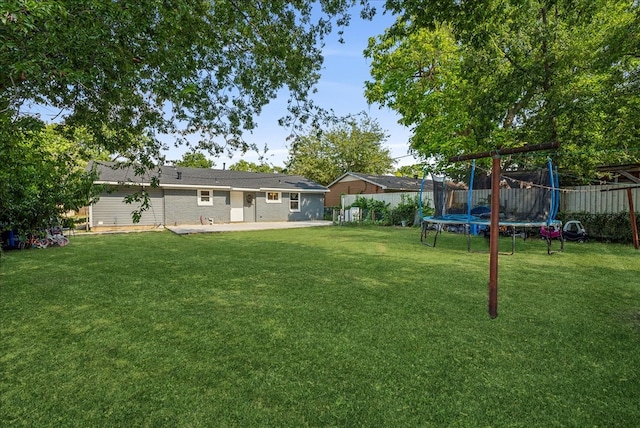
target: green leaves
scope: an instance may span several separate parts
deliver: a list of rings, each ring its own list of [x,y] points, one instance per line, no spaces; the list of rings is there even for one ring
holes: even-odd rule
[[[174,135],[177,143],[189,142],[213,153],[243,148],[242,133],[255,128],[255,118],[280,89],[289,89],[291,115],[284,121],[290,124],[297,118],[311,119],[317,112],[309,97],[318,79],[322,62],[321,47],[334,19],[340,26],[348,23],[348,10],[357,0],[323,1],[318,8],[311,0],[292,2],[280,0],[264,2],[192,0],[132,2],[76,1],[22,1],[6,1],[0,8],[0,69],[0,113],[9,117],[19,117],[30,102],[42,104],[61,112],[60,117],[70,126],[86,126],[107,151],[141,159],[148,153],[157,152],[158,138],[164,134]],[[122,131],[123,136],[115,139],[109,130]],[[135,145],[142,135],[146,139],[142,148]]]
[[[90,171],[85,171],[79,153],[78,140],[70,140],[58,133],[54,126],[39,130],[23,130],[22,134],[7,135],[7,132],[2,134],[3,143],[0,150],[0,222],[3,228],[25,230],[32,230],[50,225],[51,221],[66,211],[75,210],[87,205],[96,192],[93,184],[94,174]]]
[[[298,136],[293,142],[286,168],[288,173],[301,175],[326,186],[346,172],[356,172],[368,174],[383,174],[390,171],[394,162],[390,155],[389,149],[383,148],[382,144],[388,137],[376,121],[364,114],[357,120],[344,118],[326,131],[315,129],[305,136]]]
[[[575,163],[576,156],[597,153],[598,162],[612,163],[630,159],[624,148],[635,147],[634,159],[639,159],[637,138],[640,121],[636,111],[640,91],[627,90],[638,85],[638,9],[628,1],[616,0],[543,2],[545,1],[434,2],[387,2],[387,7],[400,16],[394,26],[369,44],[364,54],[371,59],[372,82],[367,82],[366,94],[369,101],[382,103],[400,113],[402,123],[413,128],[412,147],[424,156],[438,159],[441,167],[446,167],[449,156],[501,148],[558,141],[562,144],[557,158],[562,166],[577,174],[590,176],[595,162]]]
[[[176,166],[190,167],[199,168],[204,168],[206,169],[211,168],[215,165],[211,160],[206,158],[204,154],[200,152],[192,152],[190,153],[185,153],[181,160],[175,162]]]

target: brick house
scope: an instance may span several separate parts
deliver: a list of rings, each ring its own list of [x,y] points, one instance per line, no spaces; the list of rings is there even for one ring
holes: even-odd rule
[[[389,175],[376,175],[347,172],[328,185],[329,191],[325,196],[325,207],[334,207],[340,205],[340,196],[343,194],[365,194],[386,193],[409,192],[419,192],[422,180],[418,178],[400,177]]]

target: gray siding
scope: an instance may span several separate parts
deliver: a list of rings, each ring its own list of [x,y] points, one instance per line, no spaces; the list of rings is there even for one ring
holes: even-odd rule
[[[324,206],[324,194],[310,194],[300,193],[300,212],[291,212],[289,208],[290,207],[289,192],[282,192],[281,197],[281,203],[266,203],[266,192],[257,192],[255,200],[257,217],[256,222],[287,221],[320,220],[323,218]]]
[[[181,225],[207,223],[211,217],[215,223],[230,223],[230,193],[226,191],[213,191],[213,206],[199,206],[197,189],[147,189],[151,198],[151,208],[143,213],[141,220],[137,225],[143,226],[174,225]],[[313,220],[319,220],[323,219],[324,203],[324,194],[310,194],[300,193],[300,212],[290,212],[289,192],[281,192],[281,203],[266,203],[266,192],[244,192],[244,222],[296,221]],[[135,204],[125,204],[124,197],[140,189],[119,187],[117,191],[109,194],[103,193],[92,209],[92,226],[134,226],[131,212],[139,206]],[[246,198],[248,194],[254,195],[253,199],[250,204]]]
[[[244,192],[243,197],[244,200],[243,205],[243,212],[244,222],[256,222],[256,192]]]
[[[288,213],[288,201],[286,205],[283,197],[280,203],[266,203],[266,192],[257,192],[255,200],[256,208],[256,222],[267,221],[265,222],[276,221],[282,221],[286,220]]]
[[[103,192],[98,201],[92,206],[92,226],[129,226],[134,225],[132,217],[132,212],[140,207],[138,203],[127,204],[123,199],[128,195],[140,190],[140,188],[132,187],[119,187],[116,191],[111,193]],[[150,208],[142,213],[142,217],[137,225],[146,226],[156,226],[164,224],[164,213],[163,190],[157,188],[153,189],[147,188],[150,198]]]
[[[230,209],[229,192],[221,191],[213,191],[213,206],[198,206],[197,189],[165,189],[165,213],[167,225],[194,224],[201,224],[200,216],[206,225],[209,218],[218,223],[225,223],[230,221]]]
[[[324,215],[324,194],[308,194],[300,193],[300,212],[290,212],[289,215],[288,220],[294,221],[317,220],[322,220]],[[287,206],[290,204],[287,198]]]

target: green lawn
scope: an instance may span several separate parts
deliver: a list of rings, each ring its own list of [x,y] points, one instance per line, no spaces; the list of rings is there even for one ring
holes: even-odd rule
[[[463,236],[443,234],[436,249],[421,245],[417,228],[322,227],[317,228],[178,236],[168,232],[72,237],[69,247],[3,253],[0,264],[1,379],[0,426],[361,426],[365,427],[426,426],[542,426],[637,426],[640,416],[640,253],[629,246],[568,243],[565,252],[548,256],[542,240],[518,241],[516,255],[500,257],[499,317],[491,320],[487,312],[488,254],[467,252]],[[473,248],[487,249],[481,237]]]

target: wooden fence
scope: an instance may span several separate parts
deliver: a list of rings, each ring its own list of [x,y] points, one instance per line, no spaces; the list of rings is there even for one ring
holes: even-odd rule
[[[619,187],[629,187],[622,185],[585,186],[562,188],[560,202],[560,211],[569,213],[586,212],[597,214],[609,214],[629,211],[627,193],[623,191],[618,192],[602,191],[608,189]],[[533,194],[529,189],[500,189],[500,204],[507,211],[521,211],[525,208],[531,206]],[[371,198],[389,203],[389,207],[393,208],[401,202],[403,196],[413,198],[417,196],[419,192],[409,192],[407,193],[389,193],[350,195],[342,195],[342,207],[349,207],[354,203],[357,197]],[[472,206],[489,205],[491,190],[474,190],[472,197]],[[468,191],[464,190],[453,191],[452,205],[459,207],[466,207]],[[640,187],[632,189],[635,210],[640,207]],[[423,192],[423,205],[429,204],[433,208],[433,192]]]
[[[624,212],[629,212],[629,207],[627,193],[626,191],[603,191],[601,190],[629,187],[628,183],[624,185],[583,186],[564,189],[561,198],[560,210],[567,212],[588,212],[596,214],[607,213],[605,214]],[[631,189],[635,210],[638,210],[640,205],[640,187]]]

